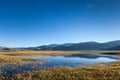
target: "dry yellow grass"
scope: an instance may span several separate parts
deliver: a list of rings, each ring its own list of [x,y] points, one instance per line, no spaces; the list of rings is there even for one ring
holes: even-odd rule
[[[93,65],[81,67],[69,68],[71,67],[58,67],[45,70],[35,71],[30,72],[26,72],[12,76],[13,77],[8,77],[7,80],[120,80],[120,62],[112,62],[112,63],[101,65]]]
[[[61,55],[74,54],[80,53],[81,54],[86,52],[82,52],[72,51],[21,51],[7,52],[2,52],[1,50],[0,54],[8,55],[15,56],[28,56],[41,55]]]
[[[28,56],[41,55],[59,55],[72,54],[77,53],[75,52],[61,51],[0,51],[0,63],[17,63],[15,62],[23,63],[29,61],[34,61],[37,59],[29,58],[25,58],[19,56]]]
[[[64,55],[77,54],[101,54],[106,53],[107,54],[119,55],[120,57],[120,52],[112,51],[34,51],[30,50],[32,51],[29,50],[27,51],[0,51],[0,54],[6,55],[17,56],[28,56],[41,55]],[[116,54],[116,53],[117,53],[118,54]]]
[[[31,61],[36,61],[36,59],[30,58],[24,58],[19,56],[15,56],[7,55],[2,53],[2,55],[0,52],[0,64],[5,64],[18,63],[23,63]]]
[[[42,55],[55,55],[53,56],[60,55],[64,55],[79,54],[109,54],[116,55],[120,56],[120,52],[115,52],[101,51],[103,52],[99,51],[101,52],[95,51],[0,51],[0,63],[9,63],[22,62],[31,61],[35,61],[35,59],[29,58],[23,58],[19,56],[27,56]]]
[[[26,72],[19,74],[14,75],[11,77],[5,77],[1,75],[0,76],[0,80],[120,80],[120,62],[112,62],[114,63],[106,64],[93,65],[89,66],[79,67],[72,68],[68,67],[58,67],[45,70],[35,71],[30,72]],[[116,55],[120,56],[120,54],[119,52],[99,51],[101,52],[97,51],[81,51],[83,52],[77,51],[0,51],[0,63],[22,63],[30,61],[36,61],[36,59],[28,58],[24,58],[19,56],[26,56],[43,55],[63,55],[80,54],[107,54]],[[2,74],[1,72],[0,70],[0,74]]]

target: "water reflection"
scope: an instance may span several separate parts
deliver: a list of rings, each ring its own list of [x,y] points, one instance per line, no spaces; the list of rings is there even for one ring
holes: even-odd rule
[[[112,59],[119,59],[119,57],[113,55],[101,54],[71,54],[73,55],[68,55],[63,57],[77,57],[90,59],[94,59],[102,57]]]
[[[110,55],[104,55],[98,54],[100,55],[96,54],[74,54],[74,55],[60,56],[34,56],[31,58],[41,59],[46,60],[44,63],[45,66],[48,67],[64,66],[74,67],[75,66],[81,66],[89,64],[93,64],[106,62],[110,62],[115,61],[119,59],[119,57]]]
[[[27,63],[23,65],[17,64],[19,63],[15,64],[11,64],[3,65],[0,66],[0,70],[2,71],[4,76],[12,75],[18,73],[25,71],[39,70],[45,68],[53,67],[62,66],[66,66],[70,67],[81,66],[91,64],[101,63],[106,62],[110,62],[119,60],[119,57],[111,55],[94,54],[73,54],[75,55],[60,56],[33,56],[30,58],[43,59],[44,61],[42,64],[41,61],[37,60],[39,61]]]

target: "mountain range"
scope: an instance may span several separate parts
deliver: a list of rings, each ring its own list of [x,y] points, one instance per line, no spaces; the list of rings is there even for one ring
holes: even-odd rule
[[[88,42],[76,43],[72,43],[58,44],[44,45],[36,47],[30,47],[27,49],[32,50],[55,50],[70,51],[85,50],[120,50],[120,40],[115,40],[117,41],[112,41],[103,43],[95,42]]]
[[[120,40],[115,40],[117,41],[112,41],[103,43],[95,42],[89,42],[75,43],[70,43],[60,44],[56,44],[44,45],[35,47],[31,47],[23,48],[25,47],[21,48],[12,48],[4,47],[0,47],[1,50],[7,50],[11,49],[24,50],[56,50],[67,51],[71,51],[86,50],[120,50]]]

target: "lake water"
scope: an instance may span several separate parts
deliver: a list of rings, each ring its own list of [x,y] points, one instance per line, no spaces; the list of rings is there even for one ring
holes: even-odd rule
[[[118,61],[120,58],[116,56],[110,55],[94,54],[74,54],[74,55],[58,56],[33,56],[30,58],[34,58],[39,60],[38,61],[32,62],[27,63],[23,65],[21,65],[18,63],[14,65],[14,64],[1,65],[0,68],[0,69],[2,72],[6,72],[2,74],[5,76],[10,75],[18,73],[25,71],[39,70],[44,68],[48,68],[61,66],[70,67],[82,66],[92,64],[107,63],[107,62]],[[39,59],[41,59],[43,60],[42,64],[41,61]]]
[[[81,66],[85,65],[92,64],[102,63],[115,61],[119,59],[117,56],[108,55],[94,54],[77,54],[73,55],[61,56],[32,56],[32,58],[41,59],[45,60],[45,62],[43,64],[44,66],[49,67],[64,66],[73,67],[77,66]]]

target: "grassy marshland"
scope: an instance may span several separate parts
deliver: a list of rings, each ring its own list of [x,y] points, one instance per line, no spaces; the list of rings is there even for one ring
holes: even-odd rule
[[[15,50],[17,51],[0,51],[0,55],[3,54],[1,55],[15,56],[28,56],[41,55],[64,55],[77,54],[105,54],[116,55],[120,55],[120,51],[116,52],[118,51],[19,51]]]
[[[85,52],[71,51],[12,51],[14,52],[10,51],[11,52],[7,51],[0,51],[0,54],[2,54],[10,56],[28,56],[41,55],[67,55],[71,54],[80,53],[78,54],[87,53]]]
[[[6,64],[17,63],[23,63],[31,61],[36,61],[36,59],[30,58],[24,58],[20,57],[10,56],[0,55],[0,64],[4,64],[2,63]]]
[[[30,58],[24,58],[19,56],[28,56],[43,55],[54,55],[55,56],[60,55],[64,55],[79,54],[87,54],[85,53],[89,54],[87,53],[92,54],[108,54],[120,56],[120,52],[116,52],[102,51],[0,51],[0,63],[17,63],[15,62],[21,63],[31,61],[36,61],[36,59]]]
[[[111,63],[107,63],[109,64],[104,63],[96,65],[92,65],[80,67],[76,67],[72,68],[68,67],[59,67],[47,69],[37,71],[25,72],[11,76],[5,76],[1,75],[3,74],[2,70],[0,70],[0,80],[120,80],[120,62],[113,62]],[[28,58],[24,58],[19,56],[26,56],[43,55],[62,55],[79,54],[108,54],[120,56],[120,52],[116,52],[100,51],[102,52],[94,51],[87,51],[81,52],[77,51],[73,52],[75,51],[0,51],[0,62],[1,64],[6,63],[16,63],[16,62],[20,63],[32,61],[36,61],[36,59]]]
[[[15,75],[11,77],[6,78],[5,80],[120,80],[120,62],[111,62],[113,63],[105,64],[93,65],[81,67],[76,67],[72,68],[68,67],[58,67],[45,70],[38,71],[26,72],[19,74]]]
[[[0,64],[6,64],[19,63],[23,63],[31,61],[36,61],[36,59],[30,58],[24,58],[17,55],[14,55],[14,52],[11,53],[11,52],[2,52],[1,50],[0,55]],[[11,55],[8,54],[10,53]],[[18,52],[18,54],[19,54],[19,53]]]
[[[20,56],[28,56],[41,55],[57,55],[70,54],[70,52],[66,52],[62,51],[0,51],[0,64],[4,64],[2,63],[6,64],[17,63],[23,63],[31,61],[36,61],[36,59],[30,58],[24,58]],[[72,53],[77,53],[75,52],[71,52]]]

